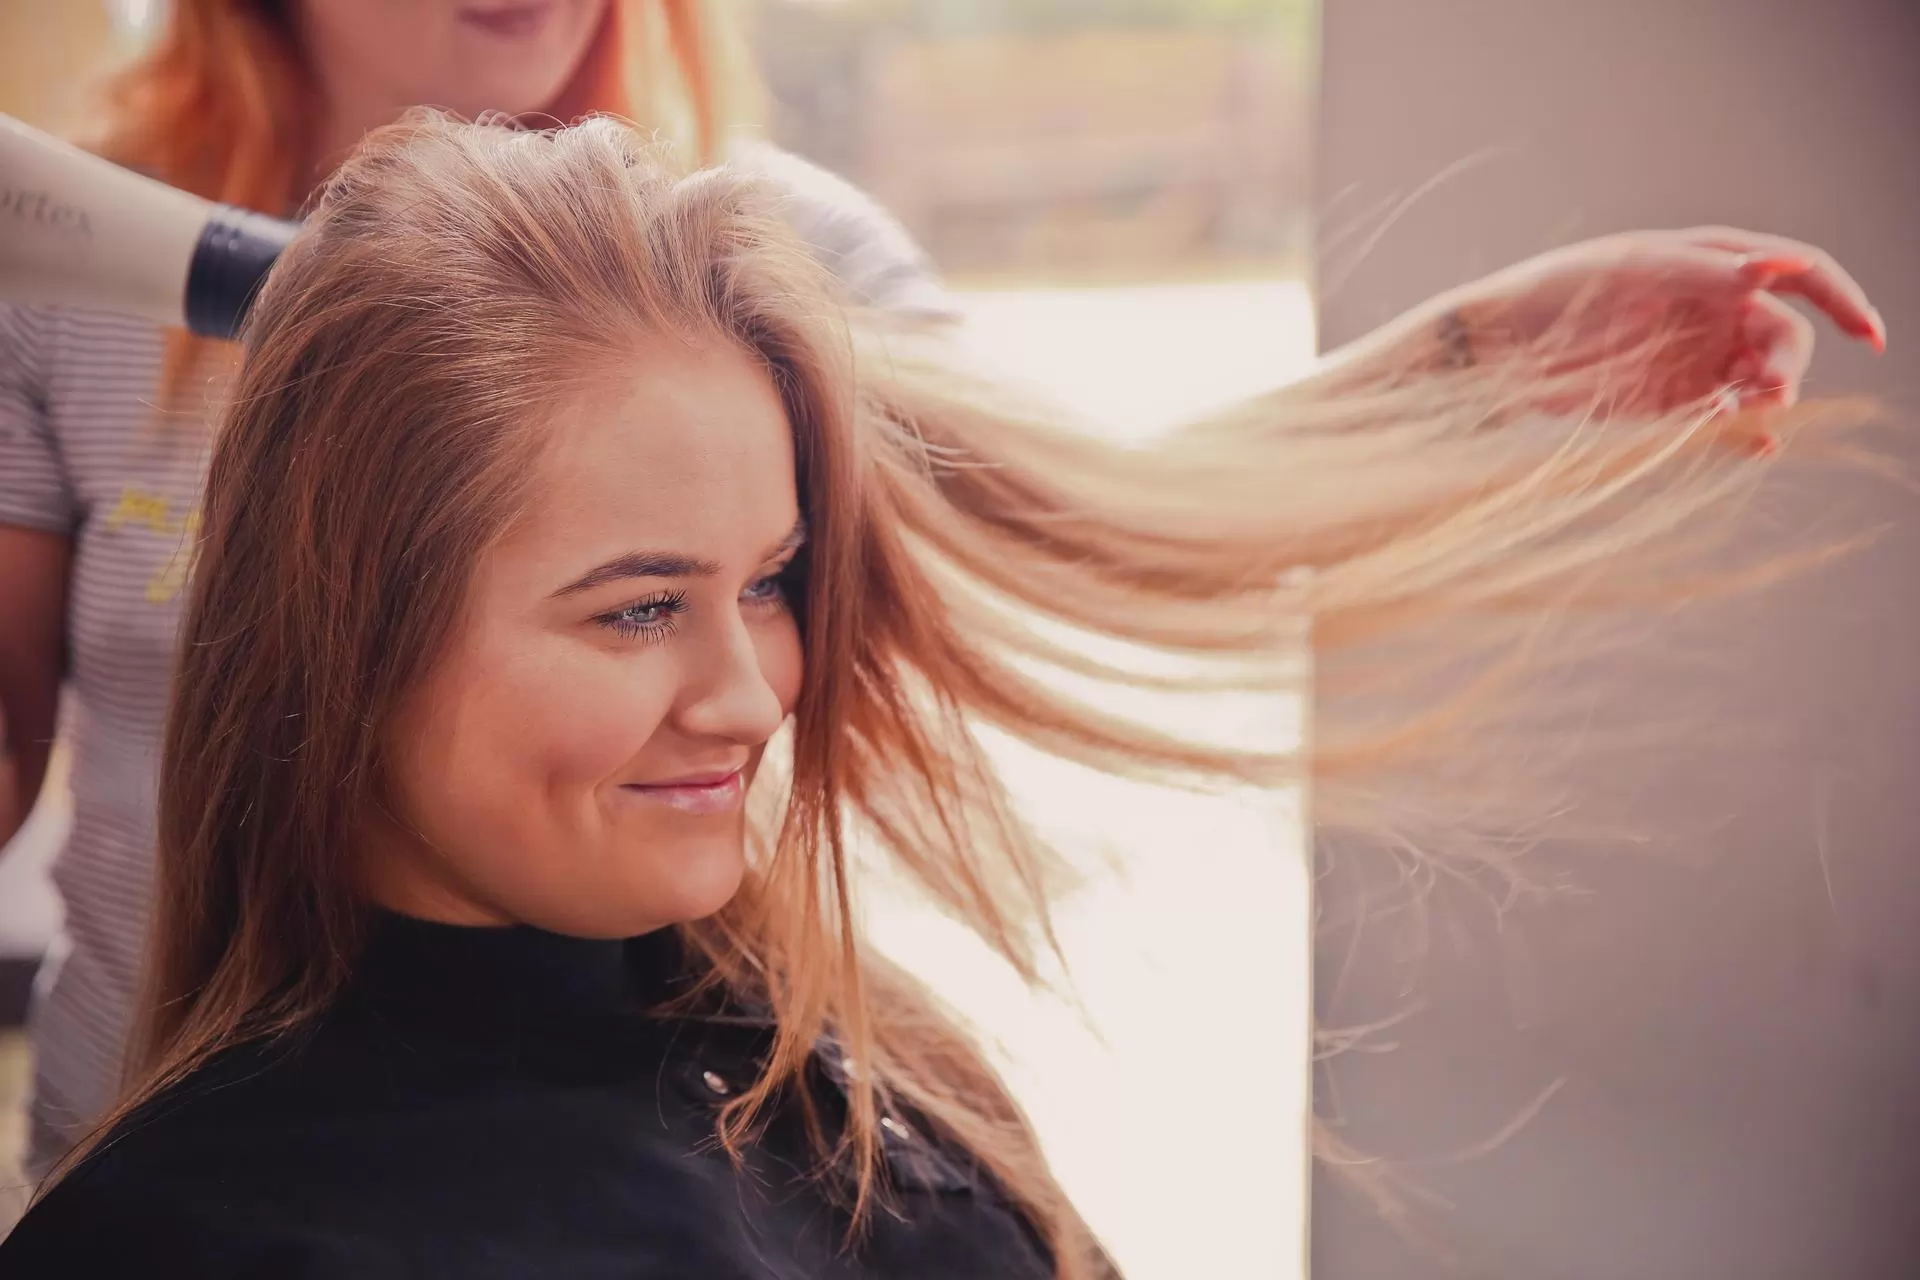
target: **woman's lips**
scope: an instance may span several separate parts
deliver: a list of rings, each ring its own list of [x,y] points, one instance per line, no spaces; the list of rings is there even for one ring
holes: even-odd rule
[[[739,807],[744,795],[744,781],[742,773],[737,770],[727,774],[680,780],[658,784],[623,784],[622,790],[686,813],[701,815],[721,814],[734,811]]]
[[[553,12],[553,3],[533,3],[493,9],[463,9],[457,14],[461,21],[490,34],[506,38],[520,39],[536,35]]]

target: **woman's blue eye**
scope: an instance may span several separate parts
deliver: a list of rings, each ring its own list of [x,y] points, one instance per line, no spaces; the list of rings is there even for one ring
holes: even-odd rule
[[[674,618],[683,613],[686,607],[685,592],[672,592],[638,601],[598,617],[596,621],[624,637],[630,638],[647,637],[660,638],[671,632]]]
[[[755,603],[777,603],[785,598],[785,584],[781,574],[772,574],[753,583],[742,593],[742,598]]]
[[[677,618],[688,610],[688,596],[683,590],[645,598],[599,616],[593,620],[624,638],[663,639],[672,633]],[[743,591],[741,597],[746,603],[764,607],[784,604],[787,590],[781,572],[754,581]]]

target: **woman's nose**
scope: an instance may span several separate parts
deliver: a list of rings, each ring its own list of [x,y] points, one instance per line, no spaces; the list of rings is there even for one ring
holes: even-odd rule
[[[704,646],[679,715],[684,730],[695,735],[757,745],[771,738],[784,722],[788,710],[769,676],[753,630],[741,618],[734,618]]]

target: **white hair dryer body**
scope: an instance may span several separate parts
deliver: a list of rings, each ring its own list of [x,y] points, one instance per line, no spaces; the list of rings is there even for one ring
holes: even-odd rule
[[[211,202],[126,170],[0,114],[0,301],[71,306],[119,312],[221,338],[235,337],[253,296],[297,225]]]

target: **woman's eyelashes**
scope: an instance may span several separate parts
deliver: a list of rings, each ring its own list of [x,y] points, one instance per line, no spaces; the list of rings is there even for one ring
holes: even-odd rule
[[[593,621],[623,638],[653,641],[664,639],[673,633],[679,619],[687,613],[692,604],[684,589],[657,593],[596,616]],[[790,566],[783,566],[756,579],[743,590],[739,598],[742,604],[754,608],[784,608],[787,602],[786,576]]]
[[[683,589],[651,595],[598,616],[593,620],[624,638],[658,640],[672,634],[676,620],[685,613],[688,606],[687,594]]]

